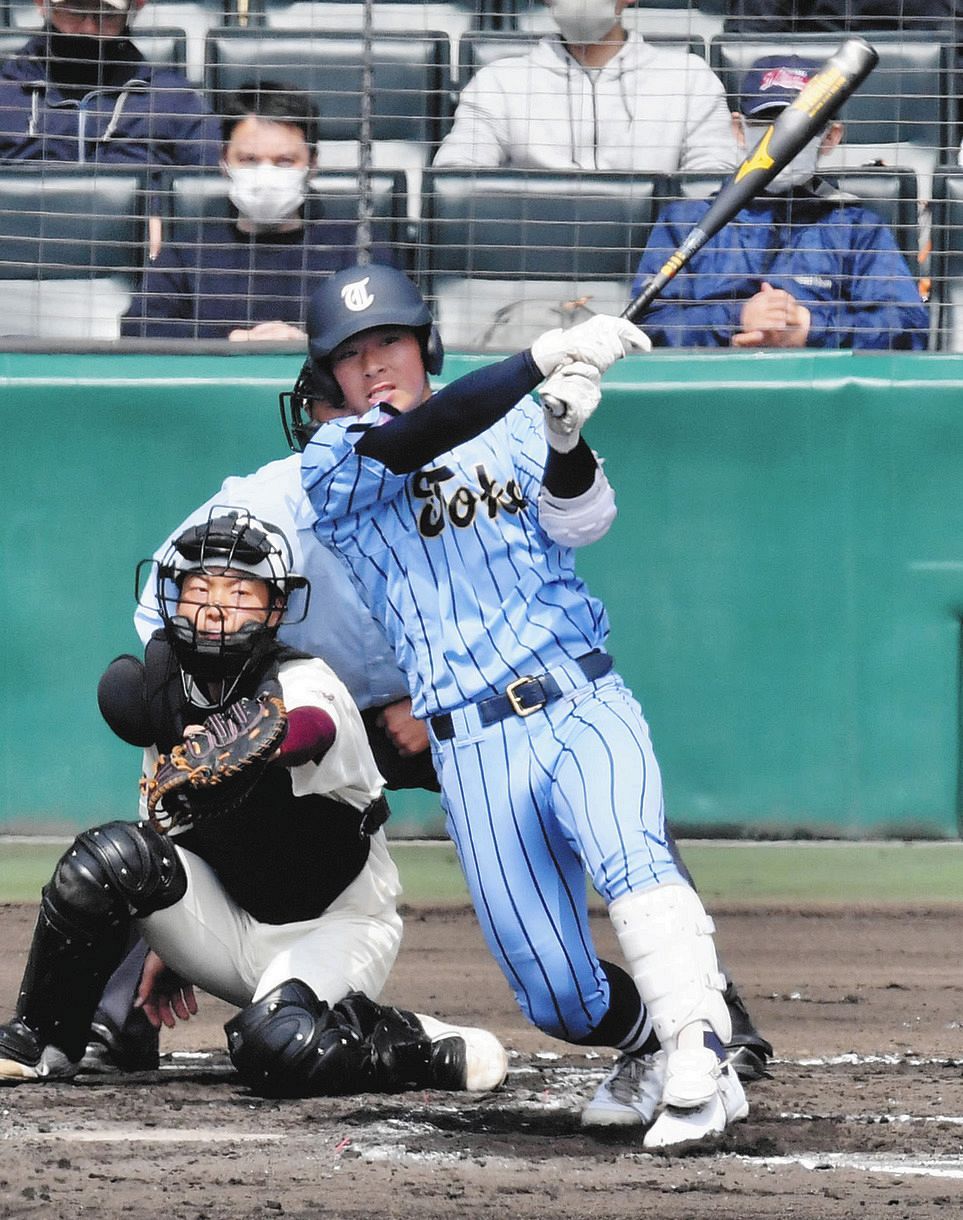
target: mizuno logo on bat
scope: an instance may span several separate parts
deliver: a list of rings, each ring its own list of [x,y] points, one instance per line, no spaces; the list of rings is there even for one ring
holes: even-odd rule
[[[739,181],[748,174],[756,170],[768,170],[773,166],[774,160],[769,154],[768,150],[773,131],[771,126],[762,138],[759,144],[748,159],[740,166],[735,175],[735,181]]]

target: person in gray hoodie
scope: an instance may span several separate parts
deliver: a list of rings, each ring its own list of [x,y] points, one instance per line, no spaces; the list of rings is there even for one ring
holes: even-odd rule
[[[435,167],[515,167],[556,170],[630,171],[653,174],[681,171],[729,172],[738,162],[723,86],[704,60],[681,46],[649,45],[639,33],[629,33],[622,24],[622,14],[633,0],[547,0],[560,33],[540,39],[528,53],[499,59],[479,70],[462,92],[451,129],[434,158]]]

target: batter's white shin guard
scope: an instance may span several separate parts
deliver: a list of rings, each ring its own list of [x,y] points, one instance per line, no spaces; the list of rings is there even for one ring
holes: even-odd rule
[[[714,925],[695,890],[680,883],[622,896],[611,904],[608,911],[627,963],[667,1057],[661,1112],[645,1137],[645,1147],[664,1147],[720,1133],[729,1122],[745,1117],[748,1110],[738,1078],[725,1067],[714,1050],[705,1045],[705,1034],[713,1032],[724,1046],[731,1036],[731,1022],[723,996],[725,978],[720,970],[712,936]]]

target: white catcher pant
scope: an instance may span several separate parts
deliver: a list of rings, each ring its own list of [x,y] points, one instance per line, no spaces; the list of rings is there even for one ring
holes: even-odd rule
[[[173,906],[137,922],[145,939],[170,968],[208,993],[242,1008],[290,978],[297,978],[308,984],[321,1000],[334,1004],[356,989],[375,1000],[382,991],[401,944],[402,922],[395,906],[402,888],[382,830],[373,835],[366,867],[318,919],[280,925],[260,923],[227,896],[213,870],[195,854],[174,845],[187,872],[188,886],[184,897]]]

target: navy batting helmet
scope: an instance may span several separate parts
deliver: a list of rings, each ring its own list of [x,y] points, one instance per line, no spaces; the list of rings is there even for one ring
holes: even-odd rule
[[[316,368],[327,369],[330,353],[342,342],[363,331],[382,326],[405,326],[415,331],[420,341],[426,370],[430,374],[440,373],[444,356],[442,344],[430,311],[416,285],[401,270],[385,265],[372,264],[351,267],[327,278],[309,299],[307,311],[308,352]]]

